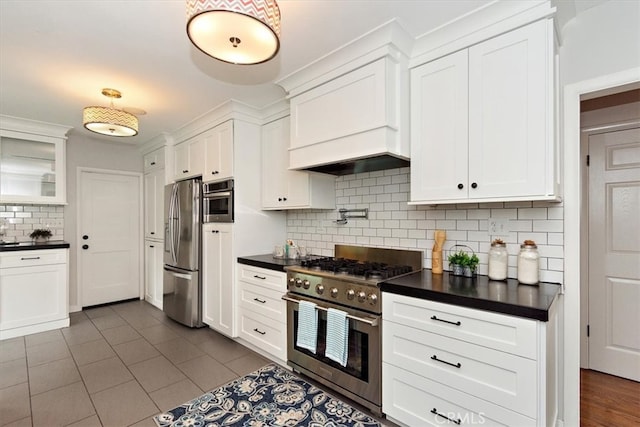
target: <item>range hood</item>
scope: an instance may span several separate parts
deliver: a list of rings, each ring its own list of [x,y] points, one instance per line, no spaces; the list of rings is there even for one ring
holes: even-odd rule
[[[408,160],[388,155],[380,155],[372,157],[350,160],[310,167],[303,169],[308,171],[329,174],[338,176],[396,168],[407,167],[411,164]]]
[[[396,21],[390,21],[278,82],[287,92],[290,103],[290,126],[289,169],[311,171],[337,175],[342,175],[409,166],[410,151],[409,134],[409,80],[408,57],[413,40],[410,34]]]

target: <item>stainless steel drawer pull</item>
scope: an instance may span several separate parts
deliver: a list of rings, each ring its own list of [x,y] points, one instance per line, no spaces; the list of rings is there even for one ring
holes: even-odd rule
[[[462,325],[460,321],[454,322],[442,319],[437,318],[434,314],[431,318],[431,320],[434,320],[446,323],[451,324],[458,326]]]
[[[262,300],[258,298],[254,298],[254,301],[256,301],[263,304],[266,303],[266,300]]]
[[[259,278],[257,279],[265,280],[266,278],[266,277],[255,275],[254,274],[254,278]]]
[[[256,328],[254,328],[254,331],[262,335],[264,335],[267,333],[262,331],[261,331]]]
[[[461,368],[462,365],[459,362],[455,364],[438,358],[436,355],[434,355],[430,357],[432,358],[430,359],[449,365],[457,368]]]
[[[430,412],[435,415],[445,419],[449,421],[456,423],[455,424],[459,425],[461,424],[461,420],[459,419],[452,419],[443,414],[439,413],[436,408],[433,408]]]
[[[21,260],[36,260],[40,259],[40,257],[21,257]]]

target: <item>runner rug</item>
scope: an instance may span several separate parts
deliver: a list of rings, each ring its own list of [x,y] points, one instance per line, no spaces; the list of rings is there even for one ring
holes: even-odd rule
[[[260,427],[274,426],[347,427],[381,427],[379,422],[348,404],[330,395],[301,379],[291,372],[274,364],[269,364],[252,373],[220,387],[167,412],[157,415],[154,419],[159,427],[195,426],[210,427],[227,426]]]

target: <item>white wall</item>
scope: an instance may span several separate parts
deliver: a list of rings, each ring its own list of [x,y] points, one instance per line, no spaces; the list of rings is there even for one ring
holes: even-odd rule
[[[96,139],[89,138],[72,131],[67,142],[66,162],[67,186],[67,204],[64,209],[65,233],[65,240],[71,244],[69,256],[69,286],[70,298],[69,303],[72,310],[79,309],[77,298],[77,250],[80,240],[76,233],[78,204],[77,191],[77,167],[83,167],[117,171],[142,172],[143,164],[142,155],[136,146],[128,145],[124,142],[106,142]]]

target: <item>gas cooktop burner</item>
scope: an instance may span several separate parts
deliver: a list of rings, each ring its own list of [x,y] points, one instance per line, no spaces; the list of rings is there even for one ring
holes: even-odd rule
[[[369,262],[340,258],[325,257],[311,260],[305,260],[301,262],[300,266],[307,269],[315,271],[328,271],[339,275],[358,276],[373,280],[382,280],[412,272],[412,267],[405,265],[392,265],[376,262]]]

